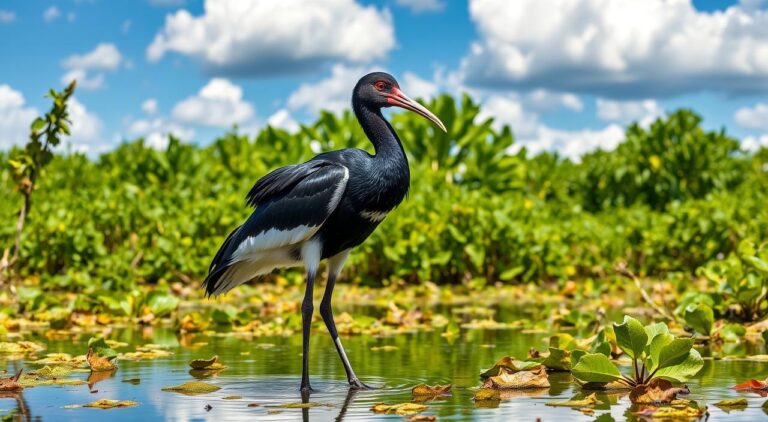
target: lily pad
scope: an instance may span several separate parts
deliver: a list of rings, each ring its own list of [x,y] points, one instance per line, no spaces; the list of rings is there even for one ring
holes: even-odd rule
[[[126,400],[121,400],[102,399],[94,401],[81,405],[73,405],[63,406],[66,408],[77,408],[84,407],[104,409],[108,409],[130,407],[138,406],[140,404],[138,402]]]
[[[509,372],[505,369],[501,369],[499,375],[490,377],[486,380],[483,386],[484,388],[503,389],[519,389],[542,388],[550,388],[547,372],[541,367],[534,371],[527,371]]]
[[[714,404],[716,406],[724,410],[741,410],[745,409],[748,405],[747,399],[743,398],[737,399],[725,399],[718,402]]]
[[[389,405],[382,403],[378,403],[373,406],[370,410],[375,413],[388,414],[395,414],[403,416],[412,415],[427,410],[428,406],[422,404],[412,403],[403,403],[399,404]]]
[[[205,394],[217,391],[222,388],[212,384],[198,381],[191,381],[175,386],[167,387],[163,387],[161,391],[167,391],[178,392],[182,394],[189,395],[194,395]]]
[[[199,370],[222,370],[227,368],[219,360],[218,356],[214,356],[209,359],[198,359],[192,360],[189,364],[192,369]]]
[[[542,363],[531,361],[524,361],[518,360],[510,356],[505,356],[496,362],[493,367],[483,372],[480,376],[483,378],[487,378],[499,375],[502,368],[508,372],[514,372],[528,370],[542,366]]]
[[[563,407],[580,408],[593,407],[597,405],[604,404],[598,400],[595,393],[593,393],[582,399],[572,399],[567,401],[559,402],[552,402],[544,403],[548,406]]]

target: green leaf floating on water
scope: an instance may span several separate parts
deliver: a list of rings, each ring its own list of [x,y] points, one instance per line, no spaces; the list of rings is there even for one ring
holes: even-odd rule
[[[688,353],[687,357],[681,362],[675,365],[663,368],[656,372],[656,377],[668,379],[682,382],[687,380],[696,375],[704,365],[703,360],[697,350],[691,348]]]
[[[642,324],[637,320],[629,316],[625,316],[623,324],[614,324],[614,330],[618,346],[631,358],[639,358],[642,354],[648,341],[648,336]]]
[[[547,369],[557,371],[569,371],[571,368],[571,352],[561,349],[550,347],[549,350],[549,355],[540,363],[545,366]]]
[[[581,357],[576,365],[572,369],[573,376],[584,382],[610,382],[615,381],[621,378],[621,374],[616,366],[604,355],[600,353],[590,353]]]
[[[737,399],[725,399],[718,402],[714,404],[716,406],[722,409],[727,410],[741,410],[745,409],[748,405],[747,399],[743,398]]]
[[[701,334],[709,336],[711,334],[714,323],[714,314],[712,309],[709,305],[702,303],[692,304],[686,307],[684,315],[685,322],[697,332]]]
[[[101,357],[109,359],[117,357],[118,353],[108,345],[103,337],[94,337],[88,340],[88,347],[93,349],[93,352],[97,354],[100,358]]]
[[[205,394],[217,391],[222,388],[212,384],[198,381],[190,381],[177,386],[165,387],[162,388],[162,391],[167,391],[178,392],[187,395],[192,395]]]

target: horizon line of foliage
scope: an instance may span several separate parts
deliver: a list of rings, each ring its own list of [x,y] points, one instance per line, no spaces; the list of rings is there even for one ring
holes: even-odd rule
[[[704,131],[700,116],[689,110],[679,110],[645,128],[631,124],[622,143],[614,151],[595,151],[575,162],[547,152],[531,157],[524,148],[514,154],[507,153],[515,143],[510,127],[496,128],[491,119],[478,119],[480,107],[466,95],[458,101],[445,94],[427,104],[444,122],[449,132],[441,133],[415,114],[394,114],[392,121],[409,156],[412,178],[409,197],[350,258],[344,273],[347,279],[373,286],[397,281],[466,284],[478,288],[489,282],[532,282],[600,278],[612,275],[614,262],[625,261],[639,275],[662,277],[673,272],[693,275],[698,267],[731,254],[742,239],[764,240],[768,231],[768,149],[751,154],[740,150],[738,141],[721,131]],[[251,214],[243,197],[255,181],[273,168],[310,159],[316,151],[355,147],[373,151],[353,115],[322,112],[318,120],[293,133],[267,126],[253,138],[232,130],[205,147],[182,143],[172,137],[166,149],[154,150],[141,139],[125,143],[93,160],[79,153],[57,153],[38,183],[17,266],[18,277],[39,281],[41,288],[83,291],[130,291],[140,285],[178,281],[196,283],[204,277],[211,258],[228,232]],[[0,172],[0,205],[0,246],[13,244],[13,217],[20,206],[9,168]],[[0,152],[0,162],[11,160],[20,150]],[[301,272],[286,272],[298,283]]]

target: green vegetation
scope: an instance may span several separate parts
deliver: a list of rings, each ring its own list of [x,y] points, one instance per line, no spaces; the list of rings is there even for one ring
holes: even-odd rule
[[[491,120],[478,120],[479,106],[466,96],[459,101],[444,95],[428,104],[449,128],[445,135],[411,114],[397,114],[392,119],[409,155],[413,174],[409,197],[352,256],[345,270],[346,279],[367,286],[430,282],[474,289],[498,282],[505,284],[587,282],[598,292],[609,288],[618,261],[639,276],[674,281],[680,298],[676,315],[700,332],[714,329],[689,318],[700,303],[713,309],[715,317],[751,321],[766,317],[765,253],[760,245],[767,238],[768,150],[750,154],[739,150],[737,141],[721,131],[704,131],[699,117],[690,110],[679,110],[645,128],[634,125],[628,128],[626,140],[613,152],[596,151],[575,162],[548,153],[530,157],[524,149],[510,156],[506,151],[515,144],[511,128],[495,129]],[[30,211],[14,275],[22,310],[49,309],[61,302],[44,291],[82,292],[65,308],[138,317],[167,315],[179,304],[169,293],[171,285],[189,285],[193,290],[204,276],[210,259],[227,232],[250,214],[243,197],[253,183],[272,168],[312,158],[316,151],[352,147],[371,148],[352,115],[322,113],[317,121],[294,134],[268,126],[253,138],[233,130],[204,147],[182,143],[172,138],[166,150],[154,150],[138,139],[94,159],[75,153],[55,153],[35,187],[35,206]],[[0,225],[0,244],[12,247],[15,234],[13,219],[23,202],[18,190],[17,166],[9,166],[0,175],[0,213],[7,221]],[[3,162],[18,163],[24,149],[0,153]],[[706,292],[687,288],[692,280],[710,280]],[[298,271],[282,273],[292,283],[301,283],[302,275]]]

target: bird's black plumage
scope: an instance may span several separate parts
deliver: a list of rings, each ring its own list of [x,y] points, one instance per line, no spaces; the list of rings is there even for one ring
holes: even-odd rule
[[[445,131],[442,122],[425,108],[402,93],[393,77],[385,73],[377,72],[362,77],[353,90],[352,108],[365,133],[374,146],[375,155],[360,149],[346,149],[321,154],[309,161],[276,169],[257,181],[246,197],[247,204],[256,207],[251,216],[228,236],[214,257],[204,284],[208,295],[223,293],[235,286],[276,268],[304,264],[307,269],[307,288],[302,306],[304,348],[302,390],[309,390],[307,358],[309,327],[313,310],[312,289],[319,261],[327,258],[329,263],[329,278],[320,312],[332,336],[345,368],[350,385],[359,388],[368,387],[358,380],[348,361],[335,328],[330,303],[333,286],[350,249],[362,243],[391,211],[400,204],[408,192],[410,177],[407,159],[399,138],[381,113],[383,107],[398,106],[415,112],[431,120]]]

